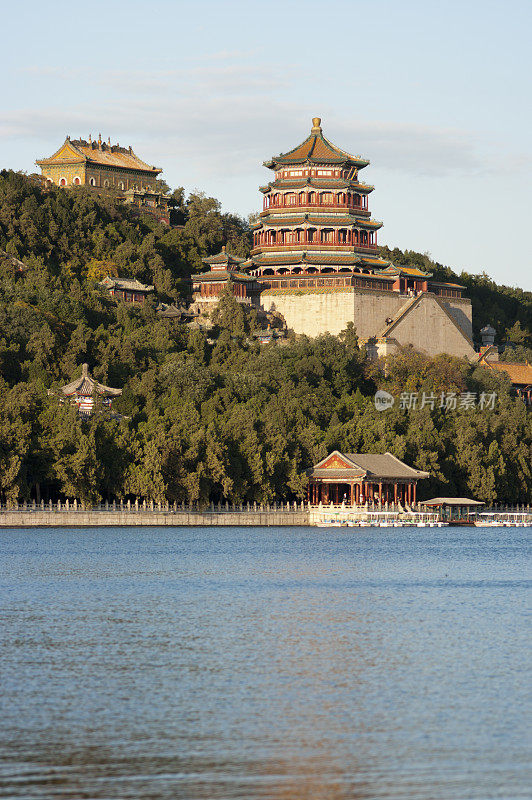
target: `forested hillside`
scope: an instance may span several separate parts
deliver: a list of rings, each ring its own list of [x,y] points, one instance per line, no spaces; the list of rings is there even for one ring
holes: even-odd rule
[[[201,256],[218,251],[222,243],[243,256],[250,250],[248,222],[222,212],[218,202],[199,194],[173,193],[185,226],[172,230],[147,218],[137,219],[112,198],[101,198],[83,189],[42,191],[35,182],[17,173],[1,172],[0,177],[0,251],[0,325],[0,490],[2,499],[76,497],[84,501],[130,497],[206,502],[226,498],[236,502],[304,497],[304,471],[333,447],[349,451],[390,451],[434,476],[422,486],[423,496],[455,493],[492,501],[532,502],[532,415],[521,402],[512,398],[507,379],[448,356],[430,360],[411,352],[390,361],[386,377],[376,365],[367,363],[351,328],[340,337],[291,338],[285,346],[260,346],[251,335],[254,320],[229,295],[222,299],[214,330],[208,334],[182,323],[157,317],[153,300],[140,307],[116,303],[99,291],[97,281],[107,273],[133,276],[155,285],[160,298],[176,299],[187,290],[183,278],[201,268]],[[85,360],[98,380],[125,390],[113,407],[124,416],[116,420],[101,412],[83,421],[72,407],[61,405],[47,391],[77,377]],[[376,410],[372,396],[378,387],[398,395],[402,392],[498,392],[494,410],[430,408]],[[530,295],[486,282],[489,300],[506,335],[519,319],[522,347],[530,346]],[[483,280],[470,275],[469,289],[481,304]]]

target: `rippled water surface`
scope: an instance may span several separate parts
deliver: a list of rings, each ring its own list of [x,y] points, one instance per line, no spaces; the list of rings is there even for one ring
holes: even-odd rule
[[[377,529],[149,528],[0,531],[0,692],[0,798],[173,798],[314,800],[482,798],[529,798],[527,706],[526,545],[531,529]]]

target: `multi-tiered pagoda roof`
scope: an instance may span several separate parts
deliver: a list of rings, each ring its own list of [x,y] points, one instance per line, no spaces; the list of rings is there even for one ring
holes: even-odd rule
[[[60,387],[59,392],[60,401],[67,400],[76,405],[79,411],[82,415],[90,415],[94,407],[95,397],[100,397],[103,407],[109,409],[111,406],[112,398],[119,397],[122,393],[122,389],[113,388],[100,383],[90,374],[88,364],[84,363],[82,366],[82,375],[68,384]],[[49,394],[56,394],[54,390],[50,390]]]
[[[310,278],[323,270],[330,272],[368,272],[388,266],[389,262],[380,258],[377,251],[376,232],[383,224],[371,218],[367,199],[374,187],[359,181],[359,170],[367,166],[369,161],[359,155],[353,155],[331,143],[323,134],[319,117],[314,119],[310,134],[302,143],[288,152],[265,161],[264,165],[275,172],[275,179],[261,188],[264,198],[264,207],[254,228],[254,246],[250,260],[244,266],[252,271],[258,279],[275,281],[277,275],[285,275],[287,266],[296,266],[295,273],[303,279],[306,275]]]
[[[291,150],[265,161],[264,166],[274,171],[274,180],[259,189],[264,194],[263,209],[254,227],[252,257],[240,267],[255,276],[265,289],[286,291],[304,288],[327,292],[327,287],[339,291],[346,287],[382,292],[393,291],[404,294],[430,291],[443,296],[460,297],[463,286],[428,282],[432,274],[416,268],[397,267],[379,256],[376,233],[382,226],[381,222],[372,218],[368,205],[368,198],[374,187],[360,180],[359,171],[369,165],[369,160],[359,155],[353,155],[335,145],[324,136],[319,118],[313,118],[311,132],[303,142]]]

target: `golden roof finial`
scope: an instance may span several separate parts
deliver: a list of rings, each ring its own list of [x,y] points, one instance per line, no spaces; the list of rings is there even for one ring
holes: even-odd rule
[[[312,119],[313,126],[312,129],[313,134],[314,133],[321,132],[321,118],[317,117],[316,117]]]

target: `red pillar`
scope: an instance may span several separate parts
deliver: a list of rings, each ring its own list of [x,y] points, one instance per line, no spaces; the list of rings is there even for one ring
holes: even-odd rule
[[[414,483],[412,489],[413,487],[413,502],[415,505],[416,501],[416,491],[417,485],[418,484]]]
[[[382,482],[379,482],[378,486],[379,504],[382,504]]]

